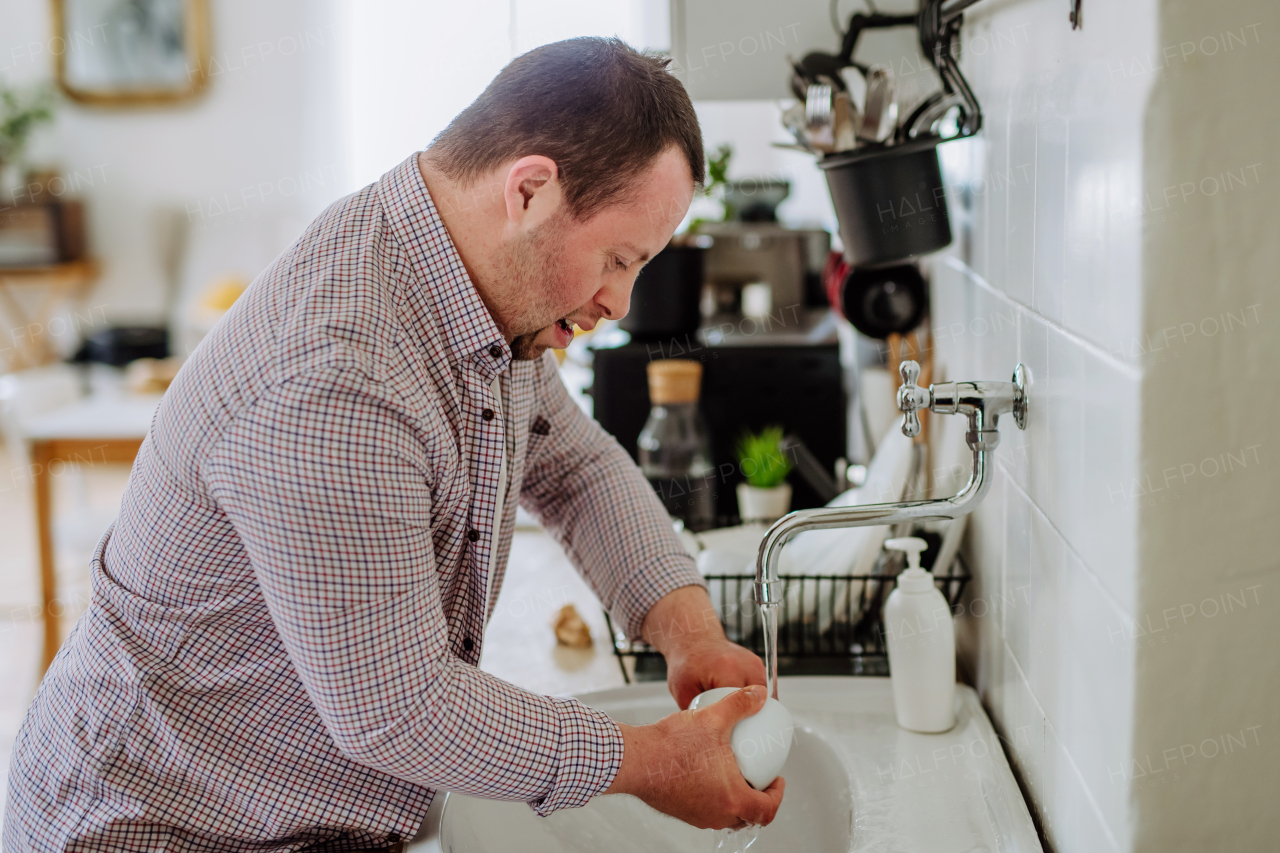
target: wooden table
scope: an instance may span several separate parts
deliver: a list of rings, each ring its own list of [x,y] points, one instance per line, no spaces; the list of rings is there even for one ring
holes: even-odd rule
[[[7,317],[5,332],[13,347],[0,347],[0,352],[10,348],[9,368],[15,370],[36,367],[56,361],[59,357],[50,344],[50,322],[60,300],[82,298],[99,273],[99,264],[92,260],[78,260],[38,267],[0,267],[0,308]],[[19,288],[43,288],[35,310],[24,307],[17,295]]]
[[[58,599],[52,524],[52,484],[60,466],[79,464],[132,463],[149,429],[160,395],[105,394],[88,397],[35,418],[21,427],[31,452],[44,628],[42,672],[48,668],[61,643],[60,619],[62,608]]]

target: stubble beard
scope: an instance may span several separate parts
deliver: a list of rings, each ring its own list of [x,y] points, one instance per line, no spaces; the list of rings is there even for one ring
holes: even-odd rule
[[[535,341],[540,333],[564,315],[556,300],[562,289],[563,223],[557,219],[544,223],[504,250],[499,263],[499,274],[505,281],[502,288],[503,298],[498,306],[506,320],[507,329],[514,334],[510,345],[515,360],[534,360],[542,356],[548,347]]]

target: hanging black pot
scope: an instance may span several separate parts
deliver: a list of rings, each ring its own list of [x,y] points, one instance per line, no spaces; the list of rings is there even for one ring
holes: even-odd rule
[[[865,148],[827,156],[819,164],[824,171],[837,216],[846,260],[855,266],[891,263],[942,249],[950,244],[952,239],[944,188],[936,147],[943,139],[931,137],[884,148]]]
[[[942,87],[924,100],[899,125],[890,144],[827,155],[818,163],[825,173],[839,223],[845,258],[854,266],[892,263],[949,246],[952,238],[936,146],[943,142],[974,136],[982,126],[982,109],[958,66],[956,56],[964,11],[977,0],[921,0],[918,15],[852,14],[838,55],[812,54],[793,64],[793,90],[803,99],[808,85],[839,77],[839,70],[853,66],[866,76],[867,68],[853,59],[863,30],[916,25],[921,51],[937,73]]]

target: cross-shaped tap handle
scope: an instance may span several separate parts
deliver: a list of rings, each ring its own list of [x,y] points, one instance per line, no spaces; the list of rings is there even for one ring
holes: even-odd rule
[[[902,381],[897,397],[898,407],[904,413],[903,434],[912,438],[919,434],[921,425],[917,414],[917,410],[930,408],[932,401],[931,391],[917,386],[920,370],[918,363],[912,360],[906,360],[900,364],[899,369]]]

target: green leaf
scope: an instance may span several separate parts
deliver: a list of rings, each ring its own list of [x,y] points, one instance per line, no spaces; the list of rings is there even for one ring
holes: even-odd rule
[[[759,488],[771,488],[783,483],[794,466],[793,461],[782,451],[780,446],[785,432],[781,426],[773,425],[765,428],[758,433],[747,433],[740,438],[737,444],[737,452],[741,469],[748,483]]]
[[[31,133],[41,125],[51,122],[53,118],[53,94],[47,85],[40,85],[21,92],[14,89],[0,88],[0,164],[16,161],[20,158]]]

